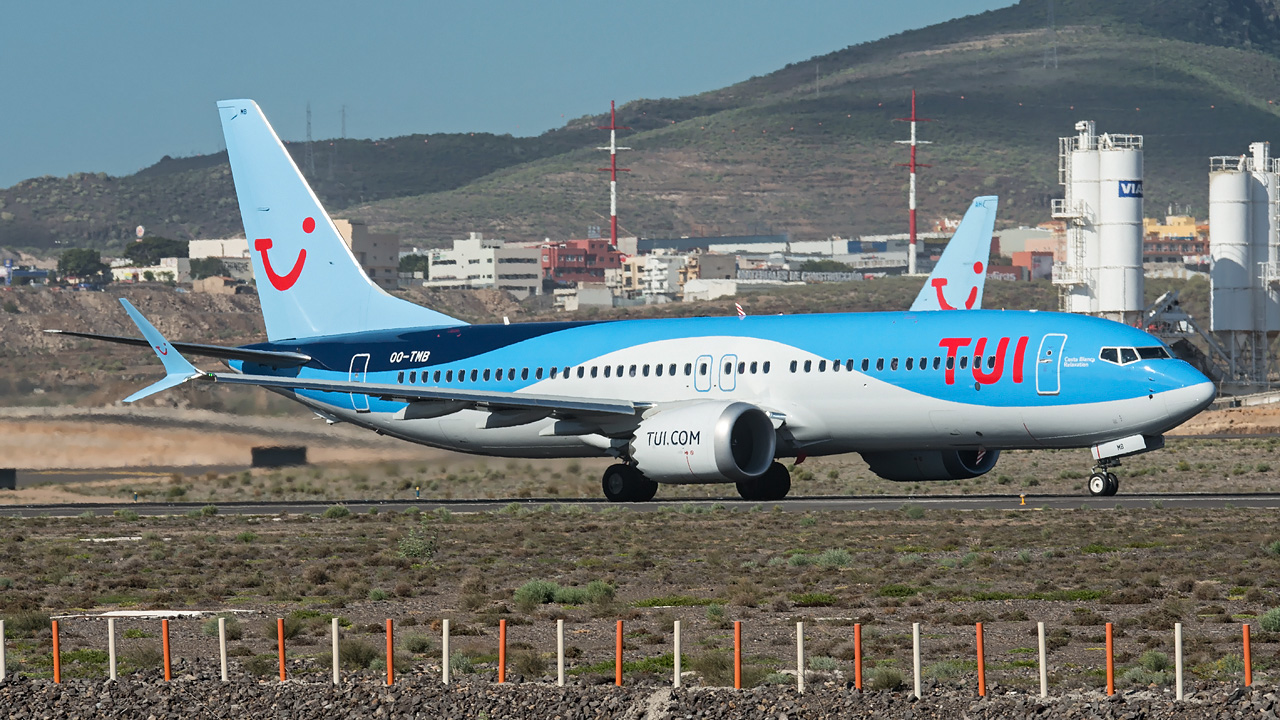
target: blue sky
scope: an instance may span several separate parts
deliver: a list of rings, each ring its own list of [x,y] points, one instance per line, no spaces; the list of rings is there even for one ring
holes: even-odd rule
[[[606,111],[609,101],[681,96],[714,89],[859,42],[1011,4],[1013,0],[909,0],[887,3],[864,0],[740,0],[731,3],[690,0],[650,0],[641,2],[473,0],[469,2],[268,2],[262,1],[77,1],[9,2],[0,12],[0,103],[0,188],[29,177],[103,171],[114,175],[129,174],[167,155],[183,156],[222,150],[215,101],[246,96],[257,100],[284,139],[305,138],[305,105],[311,101],[315,139],[339,136],[341,106],[347,105],[347,137],[380,138],[416,132],[486,131],[531,136],[579,116]]]

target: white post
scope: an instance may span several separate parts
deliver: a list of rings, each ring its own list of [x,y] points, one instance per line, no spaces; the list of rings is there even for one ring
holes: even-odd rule
[[[921,652],[920,629],[919,623],[913,623],[912,627],[913,641],[913,662],[914,684],[914,692],[917,699],[921,699]]]
[[[338,618],[331,618],[332,674],[332,681],[334,685],[340,684],[340,663],[339,622]]]
[[[565,683],[564,626],[564,619],[557,619],[557,685],[563,687]]]
[[[681,635],[680,620],[674,621],[674,674],[673,687],[680,688],[681,678]]]
[[[800,694],[804,692],[804,643],[803,622],[797,622],[796,626],[797,644],[797,690]]]
[[[444,619],[442,623],[442,652],[443,660],[442,675],[443,683],[447,685],[450,681],[450,676],[449,629],[449,619]]]
[[[4,680],[7,676],[7,664],[5,652],[5,643],[4,620],[0,618],[0,680]]]
[[[1176,699],[1182,701],[1184,696],[1183,689],[1183,663],[1182,640],[1182,623],[1175,623],[1175,664],[1176,686]]]
[[[108,618],[108,640],[109,662],[109,676],[112,681],[117,680],[117,665],[115,639],[115,627],[114,618]],[[4,657],[0,654],[0,658]]]
[[[1043,622],[1037,622],[1038,634],[1039,656],[1040,694],[1042,698],[1047,697],[1047,658],[1046,647],[1045,626]]]

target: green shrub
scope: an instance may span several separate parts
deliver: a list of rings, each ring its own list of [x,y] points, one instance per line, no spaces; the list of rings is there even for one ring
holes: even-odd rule
[[[896,690],[903,686],[904,682],[903,674],[898,669],[887,667],[875,667],[870,674],[870,686],[871,690],[890,691]]]
[[[819,567],[830,568],[846,567],[852,563],[852,557],[848,551],[841,549],[828,549],[818,555],[816,563]]]
[[[356,670],[369,668],[373,661],[381,656],[378,647],[366,641],[358,639],[340,639],[339,646],[339,664],[348,669]]]
[[[262,677],[269,676],[278,670],[279,664],[279,660],[277,656],[269,654],[254,655],[243,662],[244,670],[254,676]]]
[[[896,584],[891,584],[880,587],[879,594],[884,597],[896,597],[900,598],[913,596],[919,593],[919,589],[911,586]]]
[[[513,653],[511,660],[513,669],[518,673],[529,678],[537,678],[546,674],[547,665],[544,659],[537,653],[531,650],[520,650]]]
[[[918,520],[923,518],[925,514],[925,510],[922,506],[911,504],[902,506],[902,510],[906,516],[910,519]]]
[[[212,516],[217,514],[219,510],[217,506],[212,504],[208,504],[200,509],[200,514],[204,516]]]
[[[128,521],[133,521],[138,520],[139,516],[136,512],[130,509],[118,509],[113,512],[114,516],[120,519]]]
[[[808,666],[810,670],[820,672],[833,672],[837,670],[839,666],[838,661],[834,658],[826,656],[813,656],[808,659]]]
[[[420,635],[409,635],[403,640],[404,647],[408,652],[416,654],[423,654],[432,652],[434,646],[431,639]]]
[[[529,613],[536,609],[539,605],[552,602],[560,586],[554,582],[543,580],[530,580],[514,591],[513,600],[520,612]]]
[[[1141,655],[1139,662],[1140,666],[1152,672],[1162,672],[1168,670],[1171,666],[1170,659],[1165,653],[1154,650],[1148,650]]]
[[[133,628],[126,630],[123,634],[124,637],[130,639],[140,639],[153,637],[151,634],[139,628]]]
[[[46,613],[27,611],[4,616],[6,635],[11,638],[22,638],[31,637],[43,630],[51,630],[51,617]]]
[[[1280,632],[1280,608],[1272,608],[1262,615],[1260,619],[1260,624],[1263,630],[1270,632]]]
[[[163,654],[160,648],[153,644],[145,644],[123,650],[120,654],[120,665],[127,670],[125,671],[156,668],[163,665]]]
[[[730,626],[724,607],[719,604],[712,604],[707,606],[706,613],[707,620],[715,627],[723,629]]]
[[[587,590],[583,587],[569,586],[571,587],[558,587],[553,598],[553,602],[566,605],[580,605],[586,603],[590,599]]]
[[[614,587],[603,581],[597,580],[593,580],[587,584],[586,588],[587,598],[589,602],[596,603],[603,603],[613,600],[615,593]]]
[[[348,517],[351,513],[349,509],[343,505],[334,505],[329,507],[322,513],[322,517],[329,519],[336,519]]]
[[[390,596],[387,591],[378,588],[374,588],[369,591],[368,596],[369,600],[374,601],[386,601]]]
[[[236,540],[241,543],[250,544],[257,540],[259,536],[255,533],[251,531],[244,531],[236,535]]]
[[[451,655],[449,662],[450,672],[453,674],[471,674],[475,673],[475,668],[470,656],[460,652],[456,652]]]
[[[227,617],[225,620],[225,631],[227,640],[240,640],[243,636],[243,629],[239,621],[235,618]],[[212,637],[218,637],[218,617],[207,619],[202,625],[202,630],[205,635]]]
[[[400,540],[398,544],[399,555],[406,558],[426,560],[431,560],[436,552],[438,541],[438,534],[423,527],[411,528]]]
[[[836,605],[838,600],[834,595],[828,593],[816,592],[803,593],[790,595],[791,601],[798,607],[828,607]]]
[[[923,676],[939,679],[951,679],[965,676],[976,671],[977,665],[976,661],[952,659],[934,663],[924,668],[922,672]]]

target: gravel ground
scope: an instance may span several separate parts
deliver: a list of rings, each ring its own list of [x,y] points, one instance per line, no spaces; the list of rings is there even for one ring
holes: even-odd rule
[[[1183,702],[1175,702],[1168,691],[1135,690],[1110,696],[1096,692],[1074,693],[1045,699],[990,687],[987,698],[977,698],[973,690],[932,684],[918,700],[903,692],[859,692],[843,684],[827,684],[800,695],[791,688],[772,687],[741,691],[727,689],[582,686],[560,688],[547,684],[521,683],[500,685],[477,678],[446,686],[432,678],[411,677],[389,687],[371,680],[341,685],[272,682],[222,684],[211,678],[185,675],[172,682],[125,680],[118,682],[71,681],[60,684],[15,676],[0,684],[0,703],[9,718],[186,718],[315,718],[350,717],[395,718],[672,718],[898,718],[906,719],[949,718],[1276,718],[1277,695],[1269,689],[1249,689],[1218,685],[1197,687]]]

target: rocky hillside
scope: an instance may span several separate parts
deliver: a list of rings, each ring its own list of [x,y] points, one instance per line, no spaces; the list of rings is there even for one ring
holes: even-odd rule
[[[1207,156],[1240,154],[1251,140],[1279,139],[1280,24],[1276,0],[1057,0],[1055,35],[1046,31],[1045,2],[1028,0],[1013,6],[847,48],[718,90],[685,98],[631,101],[619,109],[619,121],[632,127],[621,206],[624,231],[647,236],[790,231],[796,238],[901,230],[905,188],[901,123],[912,87],[920,91],[920,114],[935,119],[921,131],[934,144],[923,149],[921,208],[926,218],[958,214],[976,193],[1000,193],[1004,223],[1033,223],[1047,219],[1049,199],[1060,194],[1056,174],[1057,136],[1071,134],[1074,121],[1094,118],[1102,131],[1145,135],[1148,209],[1154,215],[1171,202],[1205,213]],[[581,234],[607,213],[607,187],[595,169],[600,165],[601,117],[588,117],[532,139],[463,134],[316,143],[316,187],[330,210],[400,232],[408,242],[438,244],[472,229],[519,241]],[[124,179],[95,175],[37,179],[0,191],[0,245],[51,249],[55,243],[117,247],[142,223],[158,234],[181,238],[227,235],[239,231],[239,219],[223,155],[171,160]]]

